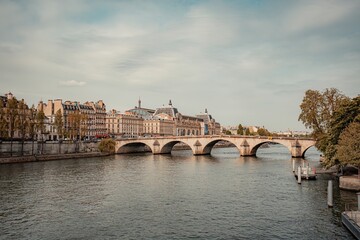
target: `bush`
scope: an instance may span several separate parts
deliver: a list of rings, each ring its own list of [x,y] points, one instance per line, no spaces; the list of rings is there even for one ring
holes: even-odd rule
[[[100,142],[98,147],[100,151],[101,152],[114,153],[115,151],[115,144],[116,144],[114,140],[110,138],[106,138],[108,139],[102,139],[101,142]]]

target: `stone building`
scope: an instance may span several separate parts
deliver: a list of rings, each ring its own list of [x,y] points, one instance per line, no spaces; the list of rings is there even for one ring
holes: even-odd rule
[[[95,103],[93,102],[88,102],[81,104],[76,101],[66,101],[64,102],[60,99],[53,100],[48,100],[47,104],[40,101],[38,105],[38,110],[43,109],[45,115],[47,119],[46,128],[50,130],[46,138],[49,140],[58,140],[60,136],[55,126],[55,119],[56,113],[60,110],[62,116],[64,127],[64,134],[65,138],[75,139],[84,138],[92,138],[97,136],[101,136],[106,134],[106,127],[105,123],[106,113],[106,107],[102,100]],[[74,126],[72,117],[77,114],[81,114],[81,119],[80,126]]]
[[[116,138],[123,137],[131,137],[129,138],[140,136],[143,134],[143,124],[144,120],[141,117],[131,113],[121,113],[113,109],[109,112],[107,113],[106,118],[106,125],[107,133],[112,136]]]
[[[30,138],[30,134],[28,132],[26,128],[30,121],[35,121],[34,117],[36,113],[31,110],[25,102],[24,99],[18,100],[17,101],[16,97],[10,92],[0,97],[0,114],[1,112],[0,121],[0,138],[4,139],[8,139],[12,136],[13,139],[18,139],[22,138],[26,139]],[[16,99],[15,108],[11,108],[9,105],[11,100]],[[10,113],[13,112],[13,114]]]
[[[207,109],[205,109],[205,113],[203,114],[196,115],[196,117],[203,119],[203,121],[201,135],[220,135],[221,133],[221,127],[219,123],[215,121],[215,119],[208,113]]]
[[[118,137],[156,136],[180,136],[203,135],[209,135],[220,134],[220,124],[215,121],[207,112],[204,114],[196,116],[192,116],[182,115],[177,108],[173,106],[171,100],[170,100],[168,105],[160,107],[155,110],[141,107],[141,100],[139,100],[138,104],[135,108],[128,110],[123,115],[115,110],[110,111],[107,115],[106,120],[106,125],[108,134]]]

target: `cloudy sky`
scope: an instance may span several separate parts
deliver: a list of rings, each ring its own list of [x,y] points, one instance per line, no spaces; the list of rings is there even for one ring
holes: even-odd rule
[[[300,112],[299,106],[307,89],[323,90],[332,87],[337,88],[350,97],[357,96],[360,92],[360,0],[267,1],[263,0],[235,1],[150,1],[49,1],[8,1],[0,0],[0,95],[10,91],[18,98],[24,98],[30,106],[41,100],[56,99],[86,101],[104,100],[108,109],[114,108],[121,111],[134,107],[140,96],[143,107],[154,108],[168,103],[169,98],[182,114],[194,115],[207,109],[222,125],[255,125],[264,126],[270,130],[302,130],[306,128],[297,120]]]

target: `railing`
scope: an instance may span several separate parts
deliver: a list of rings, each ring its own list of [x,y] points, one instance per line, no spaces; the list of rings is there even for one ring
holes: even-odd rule
[[[345,204],[345,214],[359,226],[360,224],[360,212],[358,208],[357,204],[353,203],[348,203],[350,204]]]

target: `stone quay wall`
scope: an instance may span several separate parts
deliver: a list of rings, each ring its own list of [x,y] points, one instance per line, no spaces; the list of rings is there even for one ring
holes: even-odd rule
[[[61,143],[55,141],[39,142],[25,141],[23,148],[23,153],[22,155],[26,156],[33,155],[47,155],[62,154],[77,153],[98,152],[98,142],[82,142],[64,141]],[[9,157],[11,154],[11,143],[8,141],[0,142],[0,158],[5,157]],[[22,143],[20,142],[12,142],[12,156],[19,156],[21,155]]]
[[[359,179],[357,175],[355,176],[341,176],[339,179],[339,188],[341,189],[355,191],[360,191],[360,177]]]

